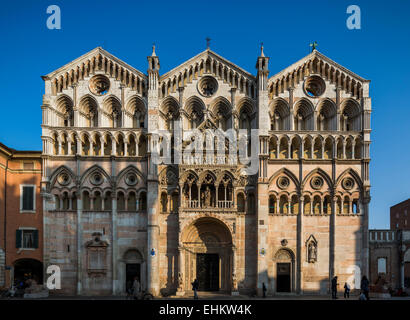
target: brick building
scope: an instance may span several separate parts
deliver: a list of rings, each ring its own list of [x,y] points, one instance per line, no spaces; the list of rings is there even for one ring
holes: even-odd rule
[[[12,149],[0,143],[0,286],[9,286],[12,281],[32,277],[41,283],[43,279],[43,257],[42,234],[43,228],[42,199],[40,193],[41,171],[41,151],[21,151]]]
[[[393,230],[410,230],[410,198],[397,204],[391,207],[390,208],[390,229]]]

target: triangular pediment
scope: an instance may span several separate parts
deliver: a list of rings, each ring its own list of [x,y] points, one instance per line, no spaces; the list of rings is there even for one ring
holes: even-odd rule
[[[332,60],[316,50],[313,51],[313,52],[276,74],[269,78],[268,83],[269,92],[274,95],[282,90],[295,85],[311,74],[318,74],[336,85],[341,87],[342,89],[359,97],[364,85],[371,82],[356,74]]]
[[[45,76],[42,76],[43,80],[51,80],[56,92],[59,92],[71,85],[74,85],[84,78],[94,74],[104,74],[122,82],[126,86],[139,91],[144,91],[147,76],[141,72],[124,62],[100,47],[97,47],[76,59],[52,72],[51,72]]]
[[[210,73],[217,76],[221,76],[220,71],[222,67],[223,72],[228,72],[234,75],[245,79],[249,81],[255,81],[255,76],[219,55],[212,51],[207,49],[185,62],[166,73],[160,77],[160,81],[163,82],[177,80],[181,78],[187,77],[191,71],[191,74],[195,72],[196,68],[204,68],[206,74]],[[207,62],[209,67],[209,72],[207,69]]]

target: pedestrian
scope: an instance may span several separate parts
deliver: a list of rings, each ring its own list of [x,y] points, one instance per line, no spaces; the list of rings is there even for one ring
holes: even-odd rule
[[[267,289],[265,285],[265,283],[263,283],[262,288],[263,294],[263,298],[266,298],[266,293]]]
[[[197,291],[199,288],[199,282],[196,278],[193,283],[192,281],[192,289],[194,292],[194,299],[198,299]]]
[[[331,283],[332,299],[337,299],[337,278],[339,277],[335,276],[332,280]]]
[[[362,277],[361,284],[361,292],[363,293],[366,298],[366,300],[369,300],[369,281],[365,275]]]
[[[139,299],[141,295],[141,285],[139,281],[138,277],[135,276],[134,279],[133,285],[132,287],[134,299]]]
[[[350,284],[349,284],[346,282],[344,286],[345,291],[344,292],[344,297],[345,299],[350,297]]]

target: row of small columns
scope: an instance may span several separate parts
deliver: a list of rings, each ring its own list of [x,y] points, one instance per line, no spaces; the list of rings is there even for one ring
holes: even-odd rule
[[[343,141],[342,155],[342,159],[346,159],[346,146],[347,142]],[[337,144],[336,142],[332,148],[333,158],[337,158],[337,150],[338,142]],[[286,159],[292,159],[291,149],[292,145],[291,141],[288,141],[288,158]],[[355,157],[355,147],[356,145],[355,140],[352,140],[352,159],[356,158]],[[304,154],[304,141],[303,141],[299,144],[300,148],[299,157]],[[321,146],[321,152],[322,160],[324,155],[325,149],[325,141],[322,141]],[[280,139],[278,139],[276,145],[276,154],[279,155],[280,149]],[[313,158],[314,151],[314,147],[315,139],[314,141],[312,138],[310,151]]]
[[[82,146],[82,142],[79,138],[77,139],[76,140],[76,154],[79,155],[81,154]],[[117,151],[116,150],[116,145],[117,143],[115,139],[112,139],[111,144],[111,154],[109,155],[116,155]],[[71,139],[67,139],[67,145],[68,155],[72,155],[71,148],[73,142]],[[96,155],[94,149],[95,142],[90,139],[90,155]],[[104,139],[100,137],[100,155],[104,155]],[[62,143],[61,139],[58,139],[58,146],[57,155],[61,154],[63,149],[62,147]],[[128,151],[128,147],[129,143],[125,142],[124,143],[124,156],[129,156]],[[135,144],[135,154],[138,155],[139,153],[138,139],[136,139]]]
[[[223,201],[231,201],[226,199],[227,197],[227,191],[228,183],[223,183],[224,187],[224,196],[225,200]],[[218,189],[220,184],[216,184],[215,186],[216,206],[218,206]],[[189,189],[189,204],[192,200],[192,195],[191,197],[192,188],[192,184],[194,183],[188,183]],[[198,201],[200,201],[200,192],[202,184],[198,183],[197,185],[198,193]],[[235,193],[234,188],[232,188],[232,205],[234,205],[234,203]],[[183,190],[184,185],[182,183],[180,186],[180,190]]]
[[[275,214],[279,214],[280,212],[280,196],[276,201]],[[305,202],[303,196],[300,200],[300,205],[299,212],[304,213],[304,206]],[[349,214],[353,213],[353,201],[349,199],[349,205],[348,209],[349,209],[347,213]],[[313,198],[310,202],[310,214],[313,215],[314,213],[313,202],[314,204],[314,200]],[[325,213],[323,212],[324,204],[324,200],[326,199],[321,198],[320,205],[320,213]],[[292,205],[291,201],[288,201],[287,205],[288,207],[288,213],[291,213],[291,209]],[[333,205],[336,211],[337,204],[337,200],[339,199],[335,198],[337,199],[333,199]],[[329,210],[330,208],[331,210],[330,203],[329,202],[328,211],[327,213],[330,213]],[[344,202],[342,199],[342,211],[343,213],[343,208]]]

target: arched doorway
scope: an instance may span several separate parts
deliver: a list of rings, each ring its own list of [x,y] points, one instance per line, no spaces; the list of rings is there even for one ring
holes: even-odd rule
[[[138,278],[141,284],[142,289],[146,288],[145,287],[145,264],[143,260],[143,257],[140,252],[136,249],[128,249],[124,254],[122,262],[123,262],[123,266],[121,271],[123,272],[123,278],[122,276],[123,281],[122,285],[125,292],[132,287],[135,276]]]
[[[19,259],[14,262],[14,282],[18,282],[23,281],[23,283],[28,279],[33,279],[39,284],[43,284],[43,265],[40,261],[33,259]]]
[[[275,255],[274,260],[274,268],[276,268],[276,293],[289,293],[294,292],[294,287],[295,279],[294,272],[295,274],[294,259],[294,255],[292,251],[287,249],[279,249]]]
[[[199,280],[199,291],[219,291],[230,292],[232,284],[233,257],[232,250],[232,238],[230,230],[221,220],[210,217],[204,217],[196,220],[183,231],[181,238],[182,262],[181,269],[183,273],[183,278],[182,283],[185,290],[191,290],[191,284],[195,278]]]

